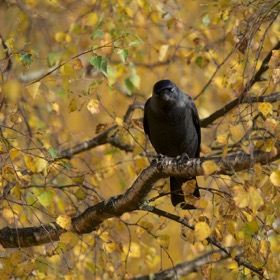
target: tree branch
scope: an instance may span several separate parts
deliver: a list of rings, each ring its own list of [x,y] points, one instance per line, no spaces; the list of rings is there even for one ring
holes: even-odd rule
[[[250,81],[248,81],[247,85],[243,91],[240,95],[240,96],[235,99],[227,104],[222,108],[213,113],[209,116],[201,120],[201,125],[202,127],[206,127],[211,124],[217,119],[225,115],[226,114],[238,105],[242,103],[243,103],[243,99],[245,98],[245,95],[252,86],[257,82],[261,80],[261,75],[268,70],[268,64],[272,56],[273,51],[275,50],[279,50],[280,48],[280,41],[278,41],[278,42],[270,51],[264,59],[259,69],[254,76]]]
[[[169,219],[177,222],[183,225],[192,230],[194,230],[194,225],[190,224],[186,219],[161,210],[155,207],[147,205],[143,205],[142,207],[141,205],[141,209],[155,214],[161,216],[165,217]],[[262,268],[258,268],[252,265],[243,258],[241,258],[239,254],[232,258],[240,265],[238,266],[242,266],[246,267],[257,274],[263,277],[263,272]],[[217,240],[211,236],[210,236],[205,239],[207,240],[209,244],[211,244],[220,249],[221,252],[229,257],[231,257],[232,252],[232,248],[226,247],[221,243]]]
[[[73,231],[79,234],[87,233],[91,232],[106,219],[120,216],[124,213],[140,209],[147,195],[152,188],[153,184],[161,178],[172,176],[182,176],[191,178],[195,176],[204,175],[204,171],[202,167],[203,162],[210,160],[214,161],[219,166],[219,170],[214,174],[231,174],[235,172],[248,169],[252,167],[252,159],[255,163],[259,162],[265,164],[276,160],[280,158],[280,147],[279,142],[276,142],[277,152],[276,156],[262,151],[256,151],[250,155],[243,152],[239,152],[225,158],[218,157],[204,158],[199,158],[187,160],[167,157],[159,158],[152,161],[151,165],[144,169],[136,179],[130,188],[126,190],[123,194],[117,195],[86,209],[82,214],[72,219],[72,223]],[[10,248],[25,247],[47,243],[51,241],[57,241],[61,233],[65,231],[55,223],[27,228],[20,228],[12,229],[7,227],[0,230],[0,242],[4,248]]]
[[[180,263],[171,268],[164,270],[154,274],[147,275],[135,277],[134,276],[133,280],[151,280],[149,279],[159,280],[163,279],[168,280],[177,279],[185,276],[190,273],[194,272],[198,272],[201,267],[202,266],[208,264],[218,262],[231,257],[231,256],[227,254],[221,250],[213,250],[191,261],[187,262]],[[237,248],[237,256],[239,256],[243,253],[241,248]],[[231,252],[233,249],[235,248],[231,248]]]

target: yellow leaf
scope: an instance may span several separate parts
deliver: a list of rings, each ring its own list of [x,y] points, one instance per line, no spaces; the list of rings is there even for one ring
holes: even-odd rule
[[[79,70],[83,68],[83,65],[80,59],[76,58],[78,59],[76,59],[72,62],[73,64],[74,71],[75,70]]]
[[[153,229],[154,225],[151,223],[147,221],[141,220],[138,224],[142,227],[146,229],[147,231],[151,231]]]
[[[98,15],[97,14],[92,12],[93,13],[89,13],[87,17],[87,25],[94,26],[98,23],[99,19]]]
[[[46,167],[47,165],[47,161],[42,158],[36,157],[29,155],[25,154],[24,156],[24,160],[27,167],[29,169],[34,173],[39,173],[43,171]]]
[[[71,64],[67,63],[63,65],[60,69],[61,74],[65,76],[66,78],[67,80],[69,76],[74,74],[75,73],[74,68],[75,67]]]
[[[114,250],[115,252],[117,247],[115,242],[107,242],[109,243],[104,243],[103,246],[105,250],[109,253],[112,253]]]
[[[65,243],[63,244],[71,245],[69,246],[73,247],[78,243],[79,239],[79,237],[75,234],[72,232],[64,232],[66,233],[62,233],[59,238],[60,242]]]
[[[271,113],[273,108],[271,104],[267,102],[262,102],[264,103],[259,103],[258,108],[259,111],[265,116],[266,116]]]
[[[265,130],[266,128],[269,132],[274,133],[277,127],[278,123],[275,119],[271,118],[267,118],[264,123]]]
[[[273,83],[276,84],[280,82],[280,68],[277,68],[273,69],[271,76],[272,76]]]
[[[139,244],[135,242],[131,242],[130,245],[129,250],[128,254],[129,252],[129,257],[138,258],[141,256],[141,251],[140,246]]]
[[[38,82],[34,83],[26,87],[27,91],[34,100],[38,94],[39,88],[41,84],[41,82]]]
[[[244,188],[241,186],[237,185],[233,187],[233,199],[238,207],[243,208],[243,207],[247,207],[249,203],[249,199],[248,194]]]
[[[57,42],[60,43],[64,41],[66,37],[66,33],[62,32],[58,32],[56,33],[55,33],[54,37]]]
[[[164,61],[165,58],[168,50],[169,49],[169,45],[165,45],[167,44],[163,45],[160,47],[159,54],[159,58],[157,59],[161,62]]]
[[[197,241],[201,241],[205,239],[210,235],[211,231],[210,227],[209,226],[206,222],[200,222],[195,225],[195,229],[194,231],[195,237]]]
[[[205,175],[209,175],[214,173],[215,172],[219,170],[219,168],[217,164],[216,163],[216,162],[208,160],[202,163],[202,167],[204,171]]]
[[[221,259],[221,254],[219,253],[213,253],[210,257],[211,261],[215,262]]]
[[[68,108],[68,112],[70,113],[76,111],[77,109],[77,99],[76,98],[72,98],[70,101]]]
[[[100,235],[99,237],[105,242],[110,242],[111,240],[111,238],[109,232],[105,231],[103,231]]]
[[[99,105],[99,101],[95,99],[91,99],[87,105],[87,109],[89,110],[91,114],[94,114],[99,113],[99,109],[100,109]]]
[[[17,113],[14,113],[9,116],[9,117],[11,121],[15,124],[19,124],[22,123],[23,119],[21,115]]]
[[[227,144],[228,140],[227,141],[227,136],[223,136],[219,135],[221,136],[217,136],[217,142],[220,144]]]
[[[199,209],[203,209],[207,208],[208,204],[208,200],[204,199],[199,199],[199,200],[195,202],[195,207]]]
[[[75,183],[80,184],[82,184],[84,182],[85,176],[83,175],[80,176],[72,177],[72,179]]]
[[[168,248],[170,241],[170,236],[166,234],[164,234],[157,237],[157,239],[158,244],[160,244],[163,248],[168,249]]]
[[[8,81],[2,84],[2,91],[5,97],[12,103],[16,103],[20,100],[21,96],[21,86],[19,82],[18,81],[9,79]]]
[[[122,126],[123,124],[123,119],[118,117],[116,117],[115,120],[117,124],[117,125]]]
[[[233,260],[232,259],[231,263],[230,263],[225,266],[229,269],[233,269],[231,270],[235,269],[238,269],[239,266],[237,262]]]
[[[64,275],[64,280],[77,280],[78,278],[76,274],[72,271],[70,272],[68,272],[68,273]],[[38,278],[41,279],[45,279],[48,277],[44,277],[42,278]],[[36,274],[37,276],[37,273]]]
[[[230,127],[230,131],[231,135],[233,141],[237,142],[243,137],[244,133],[244,131],[239,127],[235,125],[231,125]]]
[[[56,220],[56,223],[61,227],[67,230],[71,230],[72,227],[71,222],[71,217],[66,215],[59,215]]]
[[[17,265],[22,263],[22,252],[18,250],[14,252],[10,255],[10,260],[13,266],[17,266]]]
[[[278,171],[273,171],[270,176],[270,180],[272,183],[274,185],[278,187],[280,187],[280,170],[276,170]]]
[[[11,209],[9,208],[4,208],[2,211],[2,215],[6,221],[10,224],[14,222],[14,216],[15,218],[14,214],[15,215]]]
[[[260,192],[256,189],[254,187],[250,186],[248,191],[249,199],[249,203],[248,205],[253,212],[255,212],[264,204],[263,199]]]
[[[265,240],[261,240],[260,243],[259,248],[259,252],[263,259],[266,259],[269,253],[270,253],[269,248],[270,250],[270,242]]]

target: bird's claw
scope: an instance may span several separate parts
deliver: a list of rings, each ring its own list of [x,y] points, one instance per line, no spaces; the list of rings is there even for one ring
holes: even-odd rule
[[[185,161],[190,159],[190,158],[187,153],[184,153],[176,157],[176,161],[177,160],[179,164],[186,162]]]

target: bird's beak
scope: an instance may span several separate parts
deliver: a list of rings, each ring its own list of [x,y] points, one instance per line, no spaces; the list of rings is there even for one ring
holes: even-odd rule
[[[159,97],[160,95],[160,98],[164,101],[168,101],[170,98],[170,91],[168,90],[163,90],[162,92],[161,90]]]

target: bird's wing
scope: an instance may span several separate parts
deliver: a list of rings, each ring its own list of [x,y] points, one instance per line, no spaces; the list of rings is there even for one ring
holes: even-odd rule
[[[147,116],[150,105],[150,97],[145,104],[144,109],[144,114],[143,121],[144,131],[146,135],[150,136],[149,126],[148,123]]]
[[[196,107],[194,101],[191,101],[190,103],[192,114],[192,119],[197,133],[198,139],[198,147],[196,151],[196,157],[199,157],[200,149],[201,139],[201,135],[200,122],[198,112]]]

